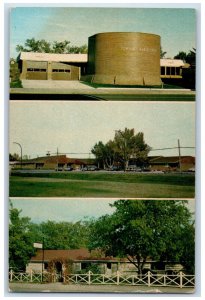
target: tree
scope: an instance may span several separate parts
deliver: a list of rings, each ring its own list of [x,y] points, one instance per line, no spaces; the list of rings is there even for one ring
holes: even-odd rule
[[[188,52],[188,53],[181,51],[175,56],[173,57],[176,59],[181,59],[185,62],[191,65],[191,67],[195,67],[196,63],[196,50],[194,47],[193,49]]]
[[[186,267],[189,266],[188,270],[190,273],[190,266],[194,266],[194,256],[190,255],[188,264],[186,264],[186,253],[190,252],[194,253],[194,227],[191,214],[186,206],[186,201],[174,200],[123,200],[119,200],[110,205],[116,209],[112,215],[106,215],[99,218],[91,224],[91,230],[89,248],[92,249],[100,248],[108,255],[122,257],[126,257],[135,266],[138,273],[142,274],[144,266],[149,256],[155,260],[161,262],[165,261],[170,262],[182,262]],[[189,235],[190,240],[187,240],[186,235],[191,230],[192,234]]]
[[[104,145],[102,141],[100,141],[94,145],[95,146],[91,149],[91,153],[95,155],[96,159],[97,162],[99,167],[102,166],[104,170],[107,166],[107,168],[111,168],[113,165],[115,161],[116,156],[115,149],[114,151],[115,146],[114,142],[110,140],[110,141],[105,144]]]
[[[16,161],[20,160],[20,156],[16,153],[12,154],[10,152],[9,157],[9,161]]]
[[[9,264],[10,268],[17,270],[25,270],[26,265],[29,261],[32,255],[34,255],[35,251],[33,247],[33,241],[30,230],[30,219],[27,217],[20,217],[20,215],[21,211],[13,207],[12,203],[10,203],[9,220]]]
[[[41,242],[44,240],[44,248],[52,250],[61,249],[76,249],[83,248],[87,246],[88,233],[87,224],[86,222],[78,222],[74,223],[68,222],[64,222],[46,221],[48,222],[43,222],[39,224],[32,224],[30,228],[31,230],[31,234],[36,241]]]
[[[65,40],[63,41],[57,42],[59,41],[54,41],[53,43],[47,42],[47,41],[43,39],[39,40],[34,39],[36,38],[26,39],[25,45],[17,45],[16,48],[17,52],[22,52],[22,51],[26,52],[30,52],[49,53],[57,53],[61,54],[76,53],[87,53],[88,50],[87,45],[77,46],[70,46],[70,41]]]
[[[167,52],[163,51],[161,45],[160,47],[160,58],[164,58]]]
[[[186,52],[181,51],[176,55],[175,54],[174,59],[180,59],[184,61],[185,63],[187,55]]]
[[[151,148],[145,143],[144,138],[144,134],[141,132],[135,134],[134,129],[128,129],[126,127],[124,131],[118,130],[115,133],[114,141],[115,145],[115,151],[118,156],[119,159],[122,163],[124,167],[124,171],[128,170],[127,169],[131,158],[140,161],[145,161],[149,152]]]
[[[115,131],[115,135],[114,140],[111,140],[104,144],[101,141],[95,144],[91,151],[95,156],[98,163],[103,165],[104,169],[106,165],[110,169],[114,163],[123,165],[124,171],[126,171],[129,164],[130,159],[134,159],[136,163],[141,165],[146,162],[148,154],[151,148],[145,143],[144,138],[144,134],[141,132],[135,134],[134,129],[128,129],[126,127],[124,131],[118,130]]]

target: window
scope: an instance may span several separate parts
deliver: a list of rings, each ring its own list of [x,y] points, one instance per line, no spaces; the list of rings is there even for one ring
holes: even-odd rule
[[[27,71],[32,72],[46,72],[46,69],[32,68],[27,68]]]
[[[171,67],[171,75],[175,75],[175,67]]]
[[[52,72],[61,72],[62,73],[63,72],[70,73],[70,70],[68,69],[52,69]]]
[[[180,75],[180,68],[178,66],[176,69],[176,75]]]
[[[111,269],[111,263],[107,263],[107,268],[110,269]]]
[[[171,71],[170,69],[172,68],[168,67],[166,69],[166,75],[170,75]]]
[[[161,75],[165,75],[165,67],[161,67]]]

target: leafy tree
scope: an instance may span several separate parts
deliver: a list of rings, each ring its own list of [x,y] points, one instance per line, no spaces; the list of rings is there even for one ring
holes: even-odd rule
[[[100,141],[94,145],[95,146],[91,149],[91,153],[95,155],[96,159],[97,162],[99,167],[103,165],[103,169],[112,167],[115,161],[116,156],[115,149],[115,143],[111,140],[105,144],[104,145],[102,141]]]
[[[63,41],[57,42],[59,41],[55,41],[52,43],[46,41],[45,39],[37,40],[34,38],[30,38],[32,39],[27,39],[24,46],[22,45],[17,45],[16,48],[17,52],[22,52],[22,51],[26,52],[30,52],[49,53],[57,53],[61,54],[76,53],[87,53],[87,45],[77,46],[70,46],[70,41],[65,40]]]
[[[12,203],[10,201],[9,222],[9,267],[15,270],[24,270],[32,255],[34,255],[35,251],[33,247],[33,242],[30,230],[30,219],[27,217],[20,217],[20,215],[21,211],[13,207]]]
[[[9,161],[16,161],[20,160],[20,156],[16,153],[12,154],[10,152],[9,157]]]
[[[180,59],[184,61],[186,61],[187,54],[185,53],[187,52],[180,51],[175,57],[174,55],[174,59]]]
[[[163,51],[161,45],[160,47],[160,58],[164,58],[167,52]]]
[[[129,163],[129,162],[131,158],[135,159],[139,161],[145,161],[149,152],[151,148],[146,144],[144,140],[144,136],[142,132],[135,134],[134,129],[130,129],[126,128],[125,129],[124,131],[118,130],[115,133],[114,141],[115,145],[115,151],[117,154],[119,159],[122,163],[125,171],[127,170]]]
[[[178,262],[182,263],[187,267],[187,271],[191,272],[191,266],[194,266],[194,226],[192,220],[192,216],[186,206],[186,201],[169,200],[165,201],[157,200],[117,200],[112,206],[116,208],[115,212],[111,215],[106,215],[99,218],[90,225],[91,229],[89,248],[92,249],[100,248],[108,255],[122,257],[126,257],[135,266],[138,273],[142,274],[144,265],[149,257],[161,262],[165,261],[170,262]],[[189,252],[193,253],[189,256],[188,263],[185,255]],[[188,233],[189,240],[186,239]]]
[[[103,166],[103,169],[105,169],[105,155],[106,149],[105,151],[105,146],[102,141],[99,141],[99,142],[95,144],[91,150],[91,153],[95,155],[97,163],[98,163],[98,166]]]
[[[32,224],[31,229],[32,235],[35,240],[40,242],[44,240],[44,249],[76,249],[88,246],[87,245],[88,231],[86,222],[78,222],[74,223],[68,222],[62,222],[46,221],[48,222],[43,222],[39,224]]]
[[[196,63],[196,50],[194,47],[193,49],[188,52],[188,53],[181,51],[175,56],[173,57],[176,59],[181,59],[185,62],[191,65],[191,67],[195,67]]]
[[[124,131],[116,130],[114,140],[111,140],[104,144],[101,141],[95,144],[91,151],[95,155],[96,159],[99,163],[103,165],[103,168],[107,167],[110,168],[112,167],[114,163],[119,163],[123,165],[125,172],[129,164],[130,159],[134,159],[137,163],[141,165],[145,163],[147,159],[148,154],[151,148],[145,143],[144,138],[144,134],[141,132],[135,134],[134,129],[127,129],[126,127]]]
[[[188,63],[193,67],[195,67],[196,63],[196,50],[194,47],[192,50],[191,49],[187,55],[186,60],[187,64]]]

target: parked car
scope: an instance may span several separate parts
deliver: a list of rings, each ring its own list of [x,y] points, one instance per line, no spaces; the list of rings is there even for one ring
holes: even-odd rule
[[[129,165],[127,169],[127,171],[140,172],[142,171],[141,168],[140,168],[135,165]]]
[[[65,166],[63,170],[66,171],[72,171],[74,169],[72,167],[68,166],[66,168]]]
[[[93,165],[89,165],[84,167],[83,166],[82,171],[94,171],[99,170],[97,166]]]
[[[57,167],[56,166],[55,171],[63,171],[63,167]]]

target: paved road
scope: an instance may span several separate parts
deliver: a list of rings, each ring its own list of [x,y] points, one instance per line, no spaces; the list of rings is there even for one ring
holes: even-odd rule
[[[52,293],[91,293],[125,293],[143,294],[141,293],[152,294],[158,293],[175,294],[194,293],[194,288],[181,288],[183,289],[172,287],[157,287],[135,286],[129,286],[123,285],[125,286],[109,285],[72,285],[74,284],[69,285],[65,285],[61,283],[49,283],[43,284],[21,283],[9,283],[9,292],[28,292],[32,293],[34,292],[39,293],[37,292]]]
[[[32,80],[22,80],[23,88],[10,88],[10,99],[13,100],[69,100],[110,101],[157,101],[195,101],[195,92],[188,89],[167,89],[145,88],[123,88],[119,87],[113,88],[96,88],[89,86],[89,85],[79,81],[54,81]]]

